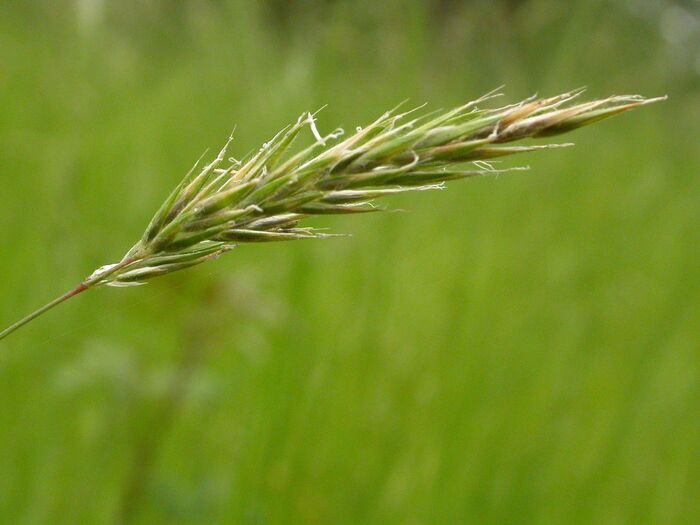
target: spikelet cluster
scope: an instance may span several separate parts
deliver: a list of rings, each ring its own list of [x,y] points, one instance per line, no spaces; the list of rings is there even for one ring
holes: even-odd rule
[[[550,98],[530,98],[516,104],[492,108],[492,102],[500,93],[494,92],[454,109],[417,116],[416,110],[406,112],[390,111],[346,137],[340,129],[324,137],[317,131],[314,114],[303,113],[295,123],[281,131],[255,153],[241,161],[226,156],[231,138],[214,160],[200,168],[198,162],[173,191],[152,219],[142,237],[119,263],[100,268],[85,281],[86,286],[102,285],[123,286],[140,284],[152,278],[203,263],[243,243],[279,241],[329,237],[327,233],[303,225],[304,219],[314,215],[366,213],[382,210],[376,203],[378,199],[403,192],[441,189],[447,181],[510,171],[494,169],[488,161],[501,157],[526,152],[569,146],[558,143],[512,145],[526,139],[547,139],[659,100],[633,96],[616,96],[584,103],[573,102],[581,94],[579,90]],[[304,130],[311,143],[304,147],[295,147]]]

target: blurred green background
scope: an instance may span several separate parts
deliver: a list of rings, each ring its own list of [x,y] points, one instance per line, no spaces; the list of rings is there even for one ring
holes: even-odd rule
[[[6,0],[0,4],[0,324],[5,325],[73,286],[99,265],[116,261],[133,244],[164,197],[206,147],[216,150],[237,123],[233,154],[244,155],[302,112],[330,104],[320,115],[320,129],[361,126],[405,98],[439,108],[459,104],[505,83],[509,103],[538,92],[547,96],[587,84],[589,97],[629,92],[672,97],[663,103],[572,134],[578,147],[510,160],[532,166],[531,172],[452,184],[446,192],[414,194],[391,201],[404,212],[317,221],[352,238],[244,247],[218,261],[132,289],[99,289],[73,300],[0,343],[0,524],[182,523],[305,524],[700,524],[700,149],[700,3],[690,0],[326,1]]]

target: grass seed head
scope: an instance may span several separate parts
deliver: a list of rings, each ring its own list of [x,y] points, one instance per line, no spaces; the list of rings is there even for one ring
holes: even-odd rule
[[[298,227],[300,222],[311,215],[350,214],[380,211],[384,209],[375,205],[376,199],[409,191],[442,189],[447,181],[476,176],[492,175],[523,168],[496,170],[486,162],[490,159],[539,150],[570,146],[558,143],[511,145],[506,143],[559,135],[663,99],[648,99],[638,96],[616,96],[590,102],[572,103],[584,90],[578,90],[549,98],[531,97],[517,104],[492,108],[484,106],[501,94],[493,92],[452,110],[415,116],[416,110],[398,114],[398,108],[385,113],[372,123],[341,140],[342,129],[325,136],[318,131],[314,114],[304,112],[294,124],[285,128],[245,161],[230,161],[230,166],[224,166],[231,137],[213,161],[199,169],[200,159],[162,205],[148,226],[143,236],[120,263],[94,273],[87,281],[91,285],[123,286],[140,284],[152,278],[203,263],[243,243],[280,241],[330,237],[311,228]],[[294,153],[292,147],[306,127],[314,142]]]

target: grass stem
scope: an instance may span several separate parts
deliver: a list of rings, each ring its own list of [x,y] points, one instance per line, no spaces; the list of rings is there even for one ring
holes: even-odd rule
[[[48,311],[54,307],[83,292],[92,287],[99,280],[91,276],[76,287],[38,309],[11,325],[0,333],[0,341],[15,331]],[[111,274],[120,270],[136,261],[134,258],[128,258],[115,265],[107,271],[100,274],[99,277],[101,279]]]
[[[71,298],[81,293],[90,287],[84,283],[81,283],[80,285],[43,306],[10,326],[1,332],[0,333],[0,341],[18,329],[46,312],[54,307]]]

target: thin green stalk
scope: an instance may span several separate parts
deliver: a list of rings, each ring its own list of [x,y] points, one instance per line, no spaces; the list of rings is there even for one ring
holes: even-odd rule
[[[54,307],[90,288],[82,282],[80,285],[52,301],[23,318],[7,328],[0,333],[0,340],[4,338],[21,327],[33,320]]]
[[[96,276],[92,276],[88,278],[76,287],[38,309],[11,325],[0,333],[0,341],[20,328],[58,305],[79,294],[91,288],[98,282],[105,277],[114,273],[135,262],[135,259],[130,258],[124,260],[111,268],[107,271]]]

